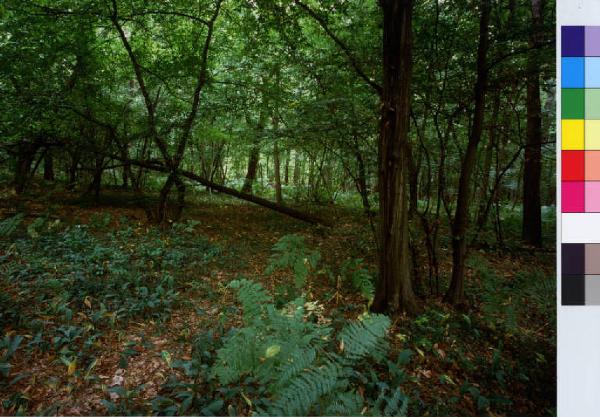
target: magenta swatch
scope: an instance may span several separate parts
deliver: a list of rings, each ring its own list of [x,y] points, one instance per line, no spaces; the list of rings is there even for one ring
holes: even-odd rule
[[[562,212],[566,213],[571,212],[585,212],[585,186],[583,181],[562,181],[562,189],[561,198]]]

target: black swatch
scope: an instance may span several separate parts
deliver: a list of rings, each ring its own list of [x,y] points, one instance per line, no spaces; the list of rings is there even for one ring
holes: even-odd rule
[[[585,275],[562,275],[561,288],[561,305],[585,305]]]

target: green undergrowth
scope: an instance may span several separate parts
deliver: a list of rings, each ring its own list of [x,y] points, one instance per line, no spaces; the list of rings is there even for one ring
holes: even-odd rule
[[[469,260],[469,267],[474,271],[467,290],[470,308],[467,312],[433,307],[410,321],[408,328],[402,329],[400,336],[405,344],[418,353],[423,363],[435,363],[430,376],[433,384],[447,387],[424,400],[419,390],[407,391],[412,396],[416,415],[426,414],[432,416],[461,415],[517,415],[524,401],[537,409],[536,415],[552,416],[555,393],[553,385],[538,382],[555,380],[555,279],[536,269],[522,270],[508,276],[499,275],[484,257],[476,255]],[[529,392],[527,398],[520,398],[523,391]]]
[[[45,215],[26,225],[22,214],[0,222],[0,326],[7,335],[4,343],[9,347],[0,359],[0,386],[9,386],[32,375],[11,373],[11,359],[18,348],[28,354],[36,352],[54,352],[57,357],[56,362],[65,366],[65,372],[69,377],[92,378],[97,355],[102,347],[101,338],[111,329],[124,327],[132,318],[158,322],[166,320],[174,309],[190,296],[182,297],[180,292],[189,287],[189,270],[201,273],[208,263],[220,255],[220,250],[201,235],[194,233],[194,223],[176,224],[168,231],[137,226],[126,219],[119,219],[121,226],[118,230],[109,230],[110,215],[93,215],[88,224],[66,225]]]
[[[182,372],[172,374],[159,396],[150,401],[139,401],[132,409],[122,400],[108,404],[109,409],[123,413],[148,413],[172,415],[368,415],[404,416],[408,413],[409,399],[404,393],[401,386],[408,378],[403,368],[411,355],[406,353],[390,360],[387,337],[390,321],[388,317],[381,315],[363,315],[356,320],[347,321],[339,330],[330,324],[318,322],[313,315],[313,311],[302,296],[277,309],[272,296],[259,283],[245,279],[231,281],[229,288],[235,292],[242,312],[241,325],[224,331],[212,330],[201,333],[194,339],[191,359],[173,361],[171,367]]]
[[[33,375],[13,366],[18,355],[54,354],[54,366],[63,369],[64,384],[99,383],[95,368],[105,336],[134,320],[164,323],[174,310],[182,306],[193,307],[199,315],[216,314],[215,319],[175,340],[157,356],[170,368],[166,381],[151,398],[143,395],[144,385],[106,387],[99,412],[115,415],[426,415],[431,417],[453,415],[513,415],[539,407],[539,415],[551,415],[554,395],[551,384],[539,384],[554,379],[554,280],[535,267],[500,273],[483,253],[470,257],[468,286],[469,310],[459,312],[432,300],[420,316],[392,321],[386,316],[366,313],[374,295],[376,275],[364,260],[356,258],[339,259],[338,266],[329,266],[319,250],[299,234],[284,235],[266,255],[266,268],[253,279],[241,276],[215,289],[194,278],[215,276],[232,258],[247,259],[249,254],[221,250],[196,231],[197,222],[177,223],[167,230],[137,225],[124,218],[115,219],[106,214],[96,214],[85,224],[65,224],[48,215],[31,221],[20,215],[0,222],[0,324],[4,332],[0,341],[0,391],[13,393],[2,397],[2,410],[10,414],[38,413],[26,396],[12,388]],[[138,354],[131,344],[121,354],[120,368],[127,368],[127,359]],[[212,302],[210,314],[198,305],[199,300]],[[274,282],[271,292],[260,282]],[[55,404],[49,412],[60,412]]]

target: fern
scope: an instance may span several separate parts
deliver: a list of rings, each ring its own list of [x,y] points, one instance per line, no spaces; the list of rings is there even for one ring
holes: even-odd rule
[[[367,301],[370,305],[374,297],[375,289],[373,282],[373,278],[371,274],[367,269],[363,267],[363,259],[350,259],[345,261],[341,270],[342,276],[349,280],[354,289],[358,291]]]
[[[0,238],[4,237],[8,238],[13,236],[13,235],[22,223],[24,216],[25,215],[21,213],[19,213],[14,216],[5,219],[0,222]]]
[[[371,415],[390,417],[402,417],[407,416],[409,403],[408,398],[402,391],[400,388],[396,388],[391,395],[388,395],[388,388],[384,388],[380,393],[371,411]]]
[[[360,415],[363,408],[363,399],[357,392],[349,391],[340,394],[333,398],[325,410],[324,415]]]
[[[337,364],[329,362],[322,366],[317,368],[313,367],[304,371],[293,379],[287,387],[277,394],[277,398],[269,410],[269,415],[303,415],[308,414],[315,404],[323,397],[337,389],[343,388],[340,384],[340,380],[341,372]]]
[[[300,350],[293,352],[285,363],[281,365],[279,370],[280,376],[279,384],[284,385],[288,383],[291,379],[299,374],[304,370],[309,368],[316,361],[316,351],[313,347],[305,350]]]
[[[270,274],[277,270],[291,270],[294,274],[294,284],[297,289],[302,288],[305,284],[310,272],[316,268],[320,259],[320,252],[308,249],[303,236],[292,234],[283,236],[272,248],[273,253],[271,257],[265,273]]]
[[[238,290],[238,298],[244,310],[244,319],[251,319],[257,317],[263,307],[263,304],[271,301],[271,298],[260,284],[244,279],[240,280],[235,280],[229,283],[229,287]]]
[[[344,327],[338,336],[338,340],[344,344],[344,352],[350,359],[357,360],[369,356],[379,359],[384,355],[387,347],[384,340],[385,334],[391,322],[387,316],[375,314],[377,315],[368,315],[361,321],[350,323]]]
[[[332,329],[327,325],[315,324],[305,319],[304,303],[301,297],[280,310],[276,309],[270,297],[261,285],[247,280],[233,281],[229,286],[237,289],[237,296],[244,309],[243,319],[244,327],[233,331],[224,341],[223,347],[217,351],[217,359],[211,371],[221,384],[255,383],[269,388],[262,392],[262,398],[251,400],[244,398],[245,402],[257,405],[255,412],[272,415],[306,415],[359,414],[365,407],[362,397],[356,394],[352,384],[359,382],[357,367],[364,367],[366,360],[382,358],[386,351],[385,335],[391,321],[383,315],[365,315],[361,320],[348,324],[336,338],[331,338]],[[328,353],[337,351],[341,345],[340,354]]]

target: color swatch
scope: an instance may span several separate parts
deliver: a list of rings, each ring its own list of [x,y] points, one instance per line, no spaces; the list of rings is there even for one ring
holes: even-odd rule
[[[567,244],[563,243],[561,248],[562,254],[562,278],[561,282],[562,294],[561,305],[600,305],[600,244],[583,244],[579,243]]]
[[[561,229],[562,242],[561,249],[561,304],[566,306],[579,305],[600,305],[600,236],[590,235],[593,228],[588,224],[600,211],[600,26],[561,26],[560,96],[561,162],[561,208],[562,216],[561,225],[569,224],[574,230]],[[579,217],[568,222],[566,217]],[[565,236],[569,236],[569,240],[565,240]]]
[[[600,26],[562,26],[561,31],[561,153],[561,183],[562,213],[600,213]]]

